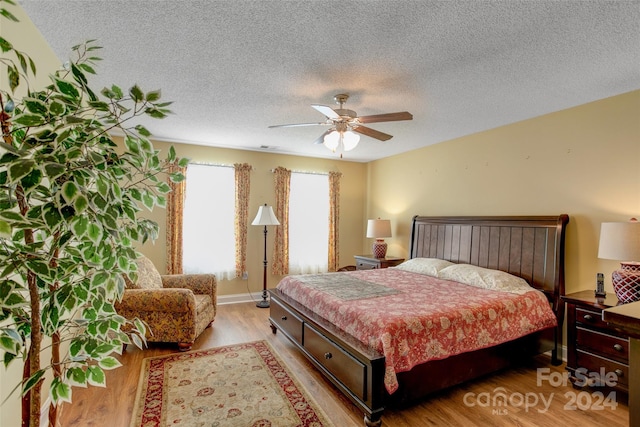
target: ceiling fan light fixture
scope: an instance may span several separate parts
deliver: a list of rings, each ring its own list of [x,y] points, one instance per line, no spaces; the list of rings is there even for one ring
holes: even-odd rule
[[[325,105],[315,104],[310,105],[316,110],[325,116],[326,121],[318,123],[304,123],[277,125],[269,126],[269,128],[306,126],[317,125],[326,125],[333,126],[320,136],[314,141],[315,145],[321,143],[330,150],[335,153],[339,148],[342,151],[350,151],[357,147],[361,134],[380,141],[387,141],[394,136],[376,130],[363,125],[364,124],[394,121],[413,120],[413,115],[407,111],[363,116],[358,116],[356,112],[352,110],[343,108],[350,95],[344,93],[335,95],[334,99],[340,108],[335,109]],[[353,133],[352,129],[357,129],[357,133]]]
[[[343,147],[345,151],[349,151],[353,149],[357,146],[360,139],[359,135],[351,131],[347,131],[343,133],[342,144],[343,142]]]
[[[341,144],[344,151],[349,151],[353,149],[357,146],[360,139],[359,135],[351,131],[334,130],[326,135],[323,140],[323,144],[334,153]]]
[[[340,142],[340,134],[339,132],[334,130],[325,136],[323,144],[329,149],[333,152],[335,152]]]

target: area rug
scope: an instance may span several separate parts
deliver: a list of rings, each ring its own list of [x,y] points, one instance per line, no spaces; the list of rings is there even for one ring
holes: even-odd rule
[[[310,427],[333,426],[319,406],[287,368],[275,351],[267,341],[258,341],[210,349],[180,353],[144,359],[130,427],[188,426],[193,427]]]

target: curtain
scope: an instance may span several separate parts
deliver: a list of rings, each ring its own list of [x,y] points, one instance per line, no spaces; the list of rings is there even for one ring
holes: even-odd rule
[[[272,274],[277,275],[284,275],[289,273],[289,238],[288,234],[289,214],[289,201],[290,189],[291,171],[282,167],[278,167],[274,170],[275,190],[276,201],[275,202],[276,215],[281,225],[276,227],[272,267]]]
[[[235,192],[236,196],[235,203],[235,221],[234,225],[235,229],[236,244],[235,251],[236,276],[239,277],[247,270],[246,265],[247,241],[247,231],[249,220],[250,173],[252,168],[248,163],[234,164],[235,176]]]
[[[340,182],[342,174],[339,172],[329,172],[329,227],[328,262],[328,271],[332,272],[338,270],[339,260],[339,231],[340,209]]]
[[[183,212],[186,183],[186,179],[176,183],[168,179],[168,183],[171,189],[167,196],[167,223],[166,227],[167,253],[167,257],[166,268],[167,274],[182,274],[182,243],[183,221]],[[171,164],[169,168],[169,173],[181,173],[186,177],[186,168],[181,167],[176,164]]]

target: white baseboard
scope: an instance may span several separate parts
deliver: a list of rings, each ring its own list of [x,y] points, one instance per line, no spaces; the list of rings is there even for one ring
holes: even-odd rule
[[[262,292],[261,292],[250,293],[252,294],[247,293],[239,294],[228,295],[218,296],[217,299],[217,304],[219,305],[241,303],[252,302],[256,302],[262,299]]]

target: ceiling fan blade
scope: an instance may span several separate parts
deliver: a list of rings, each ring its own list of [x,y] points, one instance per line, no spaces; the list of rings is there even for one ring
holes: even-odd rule
[[[352,129],[355,132],[374,138],[382,141],[386,141],[392,138],[394,136],[363,126],[353,126]]]
[[[384,122],[393,121],[412,120],[413,117],[411,113],[404,111],[406,112],[401,112],[381,114],[376,115],[362,116],[358,117],[358,121],[361,123],[369,123]]]
[[[330,119],[339,119],[341,118],[339,114],[335,112],[332,108],[324,105],[312,104],[312,107]]]
[[[316,122],[318,123],[303,123],[291,124],[273,125],[267,127],[269,128],[292,127],[294,127],[313,126],[318,125],[328,125],[331,123],[320,122]]]
[[[326,131],[312,143],[316,144],[323,144],[324,142],[324,137],[333,131],[335,129],[330,129]]]

